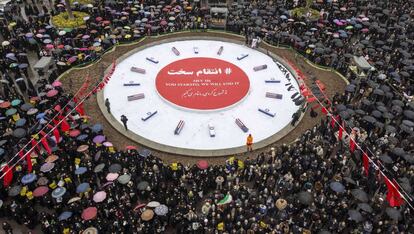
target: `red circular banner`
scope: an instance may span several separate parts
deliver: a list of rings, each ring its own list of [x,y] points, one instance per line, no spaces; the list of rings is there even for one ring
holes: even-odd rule
[[[250,85],[248,77],[239,67],[229,62],[223,60],[212,58],[189,58],[176,61],[169,64],[160,70],[156,78],[156,87],[158,92],[162,97],[170,102],[182,107],[200,110],[211,110],[224,108],[233,105],[241,100],[247,95]]]

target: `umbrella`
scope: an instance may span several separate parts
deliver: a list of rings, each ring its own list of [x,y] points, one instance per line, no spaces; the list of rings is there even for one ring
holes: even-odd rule
[[[31,183],[37,179],[37,175],[32,173],[29,173],[22,177],[21,181],[23,184],[27,184]]]
[[[117,173],[121,171],[122,170],[122,166],[119,164],[113,164],[109,167],[108,171],[111,173]]]
[[[37,184],[40,186],[44,186],[47,185],[49,181],[48,180],[46,177],[41,177],[37,180]]]
[[[159,202],[155,201],[152,201],[148,203],[147,206],[148,207],[152,208],[159,207],[161,204]]]
[[[89,183],[84,182],[86,183],[81,183],[81,184],[77,186],[76,191],[77,193],[81,193],[86,192],[89,188],[90,190],[90,186]]]
[[[81,145],[77,148],[77,152],[81,152],[80,153],[87,151],[85,150],[88,150],[89,146],[87,145]]]
[[[22,187],[20,185],[16,185],[14,186],[8,191],[8,195],[11,197],[17,196],[20,192]]]
[[[21,102],[23,102],[19,99],[15,99],[11,102],[11,106],[15,107],[16,106],[20,105]]]
[[[44,172],[48,172],[52,170],[54,168],[55,164],[53,163],[45,163],[41,166],[40,171]]]
[[[113,181],[117,179],[119,175],[118,173],[108,173],[106,177],[106,180],[109,181]]]
[[[49,155],[45,160],[46,163],[52,163],[58,159],[58,156],[51,154],[53,155]]]
[[[49,90],[46,95],[48,97],[53,97],[57,95],[58,94],[58,90],[54,89],[50,90]]]
[[[142,149],[137,153],[142,157],[149,157],[147,156],[151,155],[151,151],[147,149],[144,148]]]
[[[369,198],[368,200],[368,194],[364,191],[360,189],[353,189],[351,192],[352,195],[358,200],[362,202],[368,202]]]
[[[97,202],[98,203],[104,201],[106,199],[107,193],[104,191],[100,191],[96,193],[95,193],[93,197],[93,201]]]
[[[160,216],[165,216],[168,212],[168,207],[165,205],[163,204],[159,206],[154,209],[155,214],[159,215]]]
[[[5,114],[7,115],[5,116],[10,116],[15,114],[17,111],[15,108],[10,108],[12,109],[8,109]]]
[[[364,120],[370,123],[375,123],[376,121],[376,119],[374,117],[366,115],[366,116],[363,117]]]
[[[33,115],[37,113],[38,111],[38,109],[34,108],[32,108],[28,110],[27,113],[29,115]]]
[[[379,158],[381,161],[387,164],[389,164],[393,163],[393,162],[392,158],[387,155],[388,154],[382,154],[384,155],[380,155]]]
[[[18,127],[21,127],[25,125],[27,121],[25,120],[27,119],[22,118],[18,120],[17,120],[15,124],[17,128]]]
[[[18,128],[13,131],[13,136],[17,138],[23,138],[26,134],[26,130],[22,128]]]
[[[141,219],[144,221],[148,221],[152,219],[154,215],[154,212],[150,209],[148,209],[144,211],[141,215]]]
[[[66,220],[71,217],[73,213],[69,211],[65,211],[63,212],[59,215],[58,220],[61,221]]]
[[[82,234],[98,234],[98,229],[94,227],[90,227],[86,228],[86,229],[82,231]]]
[[[366,203],[359,203],[358,206],[359,209],[366,211],[366,212],[371,213],[373,212],[373,208],[368,204]]]
[[[276,202],[276,207],[280,210],[282,210],[286,208],[287,206],[287,201],[284,199],[279,198]]]
[[[92,141],[97,144],[100,144],[105,141],[105,136],[101,135],[97,135],[99,136],[95,136]]]
[[[80,167],[75,170],[75,174],[78,175],[84,174],[87,170],[87,168],[85,167]]]
[[[199,160],[197,163],[197,167],[202,170],[204,170],[208,168],[208,162],[205,160]]]
[[[33,192],[33,196],[36,197],[40,197],[46,194],[49,190],[50,189],[46,186],[39,186],[41,187],[37,187]]]
[[[363,218],[360,212],[356,210],[350,210],[349,209],[348,214],[351,220],[353,220],[357,222],[359,222],[363,221]]]
[[[92,131],[96,133],[102,131],[103,130],[103,126],[100,124],[96,124],[92,126]]]
[[[54,198],[59,198],[63,196],[66,192],[66,188],[62,187],[60,187],[56,188],[54,191],[53,189],[52,196]]]
[[[409,110],[405,110],[403,113],[405,114],[403,115],[412,120],[414,120],[414,111]]]
[[[399,210],[394,208],[388,207],[385,211],[388,216],[392,219],[398,221],[396,220],[401,220],[402,216],[400,211]]]
[[[125,175],[122,175],[117,178],[118,182],[122,184],[126,184],[130,181],[131,177],[131,175],[127,174],[123,174]]]
[[[395,147],[392,151],[392,153],[398,156],[402,156],[406,154],[405,150],[404,149],[399,147]]]
[[[301,203],[305,205],[310,205],[313,201],[313,197],[311,193],[305,191],[301,191],[303,192],[298,193],[298,199],[300,202]]]
[[[86,220],[90,220],[95,218],[97,214],[97,208],[95,207],[89,207],[84,210],[83,211],[81,217],[82,215],[82,219]]]
[[[348,183],[356,185],[355,179],[354,181],[352,178],[348,177],[344,177],[344,180]]]
[[[70,199],[69,200],[67,203],[68,204],[70,204],[77,201],[81,200],[81,198],[79,197],[74,197]]]
[[[99,165],[95,166],[94,171],[96,173],[100,172],[105,168],[105,164],[104,163],[100,163],[102,164],[97,164]]]
[[[141,181],[137,186],[138,190],[139,190],[143,191],[141,190],[146,190],[149,185],[150,184],[146,181]]]
[[[344,185],[339,182],[335,181],[330,183],[330,188],[334,191],[340,193],[344,192],[345,190],[345,189]]]

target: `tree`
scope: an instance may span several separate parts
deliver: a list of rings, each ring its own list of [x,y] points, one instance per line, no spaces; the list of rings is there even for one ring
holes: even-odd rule
[[[74,19],[74,15],[73,15],[71,7],[70,0],[65,0],[65,4],[66,10],[69,16],[69,19]]]

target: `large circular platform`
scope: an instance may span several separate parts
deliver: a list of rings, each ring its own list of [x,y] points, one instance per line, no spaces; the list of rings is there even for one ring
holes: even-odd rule
[[[212,40],[185,40],[183,41],[166,42],[133,51],[119,61],[112,77],[104,89],[100,102],[108,98],[111,104],[111,120],[116,119],[117,128],[127,136],[142,144],[165,152],[187,155],[209,156],[226,155],[245,151],[246,136],[250,133],[254,136],[254,143],[270,142],[287,134],[292,128],[290,124],[293,115],[299,108],[291,97],[298,89],[298,83],[289,72],[281,72],[280,61],[256,50],[236,43]],[[121,115],[127,115],[129,132],[123,131],[120,119]],[[259,68],[265,64],[264,70]]]

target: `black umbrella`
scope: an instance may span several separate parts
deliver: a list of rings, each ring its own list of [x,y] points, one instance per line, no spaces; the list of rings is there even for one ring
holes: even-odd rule
[[[378,96],[383,96],[385,94],[383,90],[379,89],[375,89],[373,92],[373,94],[380,95]]]
[[[384,106],[377,106],[377,109],[382,112],[386,112],[387,110],[388,109]]]
[[[396,220],[396,221],[401,220],[402,216],[400,210],[393,208],[390,207],[386,208],[386,213],[391,219]]]
[[[363,218],[360,212],[356,210],[349,210],[348,213],[350,219],[356,221],[356,222],[360,222],[363,221]]]
[[[347,109],[345,105],[341,104],[339,104],[335,106],[336,108],[336,110],[340,112],[341,111],[345,111]]]
[[[122,166],[119,164],[113,164],[109,167],[108,171],[111,173],[117,173],[121,171],[122,170]]]
[[[344,180],[348,183],[356,185],[355,179],[354,181],[352,178],[348,177],[344,177]]]
[[[366,112],[360,109],[358,109],[354,112],[357,114],[360,115],[366,115]]]
[[[408,110],[405,110],[403,113],[405,114],[403,115],[410,119],[414,120],[414,111]]]
[[[363,117],[364,120],[370,123],[375,123],[376,121],[376,119],[374,117],[366,115],[366,116]]]
[[[366,211],[366,212],[371,213],[373,212],[373,208],[368,204],[366,203],[359,203],[358,206],[359,209]]]
[[[403,159],[409,163],[412,164],[414,163],[414,159],[413,155],[407,154],[406,154],[402,156]]]
[[[382,117],[382,113],[380,111],[376,110],[375,110],[370,114],[376,118],[381,118]]]
[[[345,87],[345,91],[350,92],[354,92],[356,87],[354,84],[350,84]]]
[[[396,128],[395,127],[391,125],[387,125],[386,127],[385,125],[385,129],[387,133],[395,133],[396,132]]]
[[[388,154],[382,154],[384,155],[380,155],[379,159],[383,162],[387,164],[389,164],[393,163],[393,162],[392,158],[387,155]]]
[[[311,193],[304,191],[301,192],[297,194],[298,198],[298,199],[302,204],[306,205],[310,205],[313,201],[313,197]]]
[[[18,128],[13,131],[13,136],[17,138],[24,138],[22,137],[26,136],[26,130],[22,128]]]
[[[392,113],[388,112],[384,112],[383,115],[384,118],[389,119],[393,119],[394,117],[394,115]]]
[[[403,148],[397,147],[395,147],[392,151],[393,154],[397,156],[402,156],[406,154],[406,153]]]
[[[353,189],[351,192],[352,195],[358,200],[362,202],[368,202],[368,194],[364,191],[360,189]]]
[[[414,122],[413,122],[409,120],[403,120],[402,123],[403,124],[409,127],[414,127]]]

